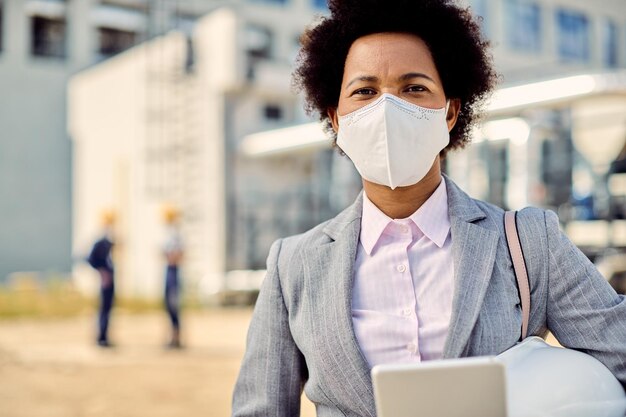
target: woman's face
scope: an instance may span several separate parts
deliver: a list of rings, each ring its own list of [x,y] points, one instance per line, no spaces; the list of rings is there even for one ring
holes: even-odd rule
[[[429,49],[423,41],[415,35],[400,33],[376,33],[359,38],[353,43],[346,58],[338,105],[337,109],[329,109],[328,113],[335,131],[338,131],[338,117],[353,112],[377,99],[384,93],[392,94],[407,101],[426,108],[442,108],[446,106],[446,98],[440,78]],[[455,125],[459,105],[458,100],[451,100],[447,121],[449,131]]]

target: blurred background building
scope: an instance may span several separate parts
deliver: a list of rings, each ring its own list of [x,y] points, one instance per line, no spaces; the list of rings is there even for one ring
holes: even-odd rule
[[[81,253],[97,231],[97,212],[103,207],[111,207],[119,213],[117,262],[122,292],[138,296],[155,296],[161,292],[162,261],[159,247],[163,226],[159,216],[159,207],[166,202],[179,208],[183,214],[182,229],[186,250],[184,274],[187,288],[213,294],[222,290],[227,279],[232,287],[239,280],[243,286],[256,286],[262,275],[251,271],[263,269],[270,243],[279,237],[305,230],[326,219],[342,207],[328,202],[331,177],[332,151],[322,144],[312,151],[274,155],[269,162],[248,158],[239,151],[241,139],[254,132],[307,122],[301,101],[291,91],[290,75],[299,45],[299,35],[317,10],[312,3],[283,5],[240,3],[220,7],[195,22],[192,32],[173,31],[145,42],[73,77],[69,87],[69,129],[74,145],[74,253]],[[77,262],[74,275],[79,283],[94,283],[84,264]]]
[[[258,50],[250,52],[252,60],[265,60],[264,54],[276,52],[262,49],[267,46],[274,48],[278,40],[293,55],[296,48],[297,34],[312,18],[314,13],[325,10],[325,2],[317,0],[282,1],[156,0],[0,0],[0,86],[3,98],[0,102],[0,124],[3,128],[0,139],[0,283],[15,273],[30,271],[43,277],[69,274],[75,262],[80,262],[86,249],[82,247],[73,252],[72,243],[74,217],[72,205],[72,148],[73,144],[67,132],[67,83],[72,75],[107,59],[133,46],[174,30],[189,37],[197,20],[221,5],[249,4],[253,9],[262,11],[261,26],[251,29],[252,42],[256,42]],[[288,109],[278,109],[269,104],[267,129],[276,119],[289,118]],[[284,35],[273,26],[294,21],[300,24],[300,28]],[[98,213],[89,213],[94,216],[92,229],[96,228]],[[275,36],[269,42],[265,36]],[[294,20],[294,14],[301,17]]]
[[[69,77],[81,69],[101,61],[173,26],[184,28],[188,21],[211,10],[212,1],[189,2],[89,0],[66,1],[58,0],[0,0],[0,7],[0,110],[0,228],[0,282],[12,273],[23,271],[68,274],[72,266],[71,244],[72,234],[72,153],[66,125],[66,88]]]
[[[290,90],[290,75],[302,29],[327,8],[323,0],[79,0],[0,0],[0,84],[4,99],[0,105],[0,278],[19,271],[70,271],[84,289],[97,283],[81,260],[98,231],[98,213],[108,207],[118,212],[116,259],[121,290],[128,295],[153,297],[161,292],[160,236],[163,226],[158,212],[163,204],[175,205],[183,212],[182,228],[187,250],[184,271],[187,288],[205,293],[256,286],[271,242],[278,237],[300,232],[332,216],[351,202],[361,185],[350,163],[331,149],[319,126],[303,113],[301,100]],[[493,43],[495,63],[503,76],[502,88],[490,105],[485,125],[475,133],[475,144],[446,160],[446,171],[472,195],[512,209],[531,204],[556,209],[570,234],[592,259],[609,258],[606,248],[626,247],[626,233],[620,242],[626,185],[620,174],[626,170],[626,46],[626,3],[622,0],[472,0],[467,3],[482,20],[482,30]]]
[[[495,62],[503,77],[502,90],[497,93],[489,105],[486,121],[474,135],[474,144],[465,151],[453,155],[447,162],[448,172],[473,196],[487,200],[506,208],[516,209],[529,205],[544,207],[557,211],[567,234],[595,263],[620,291],[626,292],[624,253],[626,249],[625,167],[623,161],[626,157],[626,4],[621,0],[593,2],[575,0],[537,1],[507,0],[501,1],[471,0],[470,4],[482,19],[483,32],[493,41]]]

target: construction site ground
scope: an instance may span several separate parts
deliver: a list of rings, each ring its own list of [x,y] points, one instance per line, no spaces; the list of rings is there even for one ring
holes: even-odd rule
[[[0,417],[154,417],[199,416],[214,417],[229,416],[232,391],[245,347],[245,337],[252,310],[248,308],[215,309],[187,312],[183,315],[184,349],[172,350],[164,348],[168,336],[167,317],[161,312],[138,314],[114,312],[111,323],[111,339],[117,345],[113,348],[101,348],[95,345],[94,340],[96,322],[95,315],[83,314],[77,317],[51,319],[41,318],[15,318],[0,321]],[[315,415],[313,406],[304,399],[302,416],[311,417]]]

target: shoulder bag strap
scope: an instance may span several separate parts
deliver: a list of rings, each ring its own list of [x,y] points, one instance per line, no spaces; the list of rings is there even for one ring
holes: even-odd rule
[[[513,264],[519,290],[522,310],[522,327],[521,340],[525,339],[527,335],[530,310],[530,291],[528,275],[518,234],[516,223],[516,211],[507,211],[505,214],[505,229],[506,237]]]

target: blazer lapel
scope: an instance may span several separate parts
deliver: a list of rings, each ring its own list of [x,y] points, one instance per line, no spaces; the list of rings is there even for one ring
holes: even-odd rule
[[[454,281],[455,285],[450,325],[443,353],[444,358],[453,358],[463,356],[480,311],[487,288],[492,275],[497,247],[500,236],[499,232],[489,227],[489,223],[485,222],[486,215],[471,198],[464,193],[449,179],[445,178],[448,191],[448,198],[455,277]]]
[[[332,396],[340,403],[358,405],[357,415],[372,416],[375,408],[369,366],[360,349],[354,331],[352,321],[352,295],[355,259],[359,239],[362,204],[362,196],[359,196],[354,204],[339,215],[328,224],[324,231],[330,238],[329,242],[307,249],[304,254],[303,264],[309,266],[304,270],[307,277],[307,285],[314,291],[308,291],[310,304],[313,310],[313,329],[319,342],[318,351],[324,366],[325,378],[332,387],[332,392],[326,393]]]

